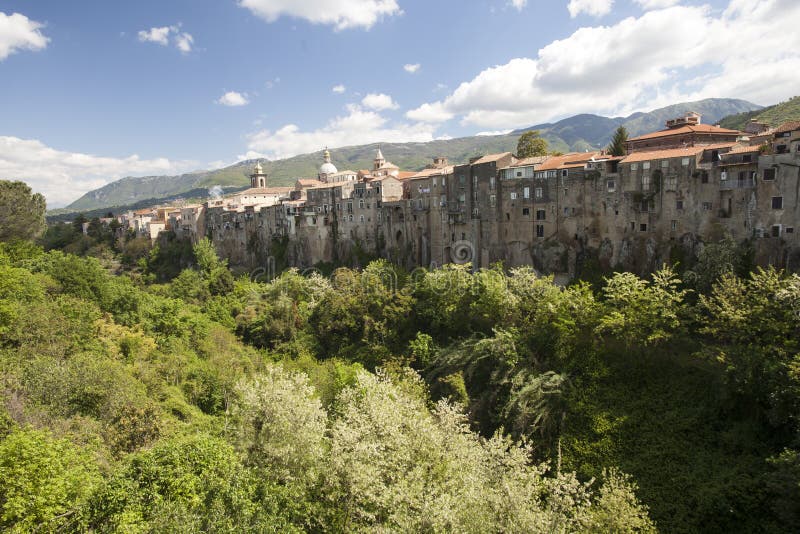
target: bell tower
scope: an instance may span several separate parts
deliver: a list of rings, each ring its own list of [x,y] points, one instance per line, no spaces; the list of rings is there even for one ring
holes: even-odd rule
[[[251,188],[266,188],[267,175],[263,171],[261,163],[257,162],[255,166],[253,174],[250,175],[251,181]]]

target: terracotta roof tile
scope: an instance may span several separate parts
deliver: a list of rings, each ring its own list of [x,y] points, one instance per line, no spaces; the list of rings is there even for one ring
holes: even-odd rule
[[[694,133],[722,134],[737,135],[743,135],[743,133],[737,130],[732,130],[713,126],[706,124],[699,124],[695,125],[688,125],[677,128],[667,129],[642,135],[637,137],[631,138],[627,141],[635,141],[680,135],[684,135]]]
[[[800,130],[800,121],[791,121],[782,124],[775,129],[773,133],[782,133]]]
[[[476,165],[486,163],[494,162],[511,155],[511,152],[503,152],[505,153],[490,154],[482,157],[472,163],[472,165]]]

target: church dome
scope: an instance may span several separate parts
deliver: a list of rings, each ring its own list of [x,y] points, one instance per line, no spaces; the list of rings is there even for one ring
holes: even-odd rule
[[[330,152],[326,149],[324,153],[324,163],[320,166],[319,171],[319,175],[329,175],[336,174],[338,171],[336,167],[331,163],[331,159]]]

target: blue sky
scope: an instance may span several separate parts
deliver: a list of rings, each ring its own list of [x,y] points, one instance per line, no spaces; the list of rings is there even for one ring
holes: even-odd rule
[[[21,0],[0,3],[0,178],[22,178],[47,196],[51,208],[66,204],[91,189],[127,175],[167,174],[225,165],[244,158],[262,156],[277,158],[332,147],[379,141],[425,140],[507,130],[583,112],[626,114],[684,100],[713,96],[743,98],[766,105],[799,93],[800,35],[793,21],[800,20],[800,4],[794,0],[718,0],[706,2],[671,0],[175,0],[149,1]]]

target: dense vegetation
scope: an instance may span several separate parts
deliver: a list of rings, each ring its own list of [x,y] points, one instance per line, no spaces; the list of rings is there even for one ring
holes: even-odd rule
[[[752,120],[756,120],[764,123],[772,127],[776,127],[788,121],[796,121],[800,120],[800,96],[795,96],[786,101],[759,110],[755,110],[731,115],[722,119],[720,125],[725,128],[741,130]]]
[[[169,531],[549,531],[782,532],[794,530],[800,514],[800,326],[800,277],[748,267],[747,249],[726,241],[708,246],[691,269],[664,269],[646,280],[625,272],[563,288],[527,268],[470,270],[467,265],[407,273],[381,260],[360,271],[338,268],[330,278],[288,270],[271,282],[234,277],[206,240],[193,247],[170,238],[155,245],[90,224],[89,236],[66,224],[52,227],[37,245],[28,241],[0,244],[0,528],[8,530],[156,532]]]

